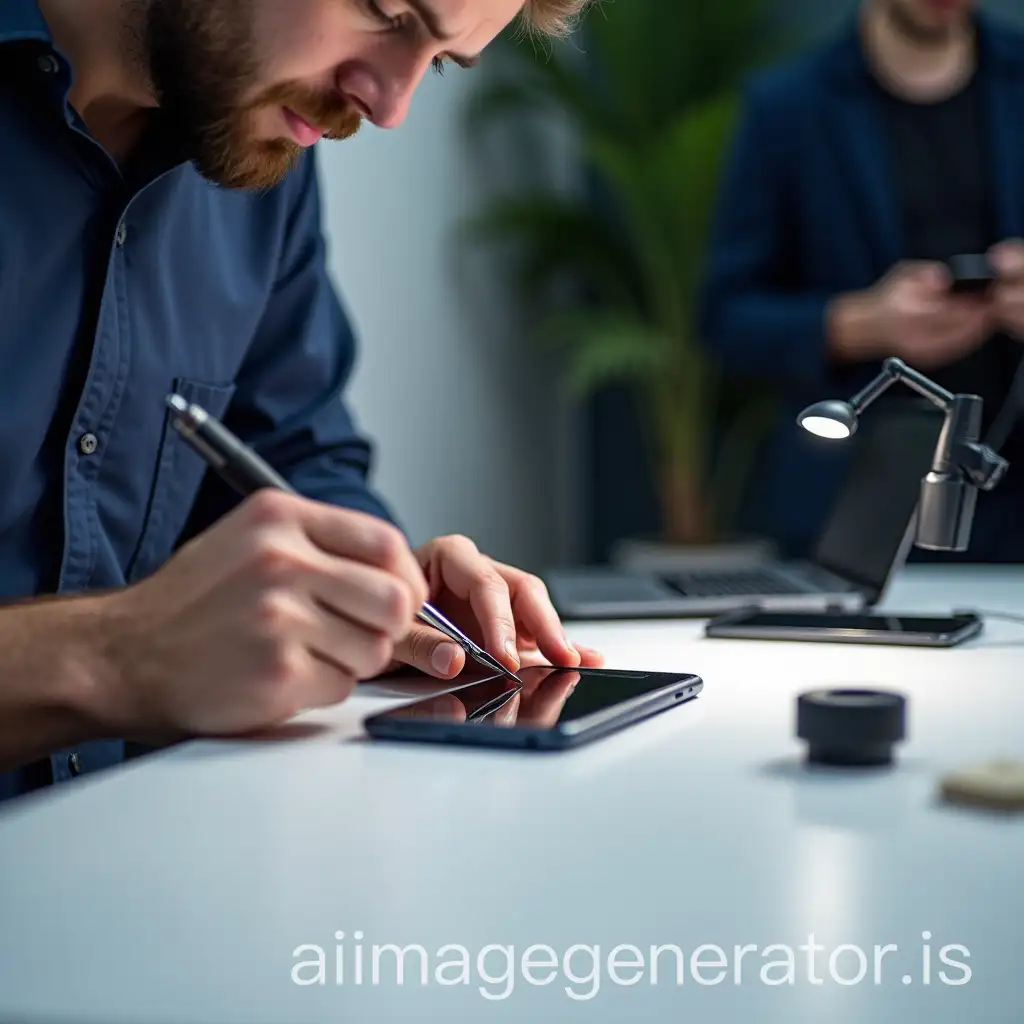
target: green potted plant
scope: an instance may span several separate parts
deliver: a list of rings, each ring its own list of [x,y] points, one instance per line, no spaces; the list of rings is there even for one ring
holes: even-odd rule
[[[760,0],[707,4],[661,0],[623,0],[593,7],[572,43],[542,50],[529,39],[510,37],[506,42],[507,70],[478,95],[469,112],[471,136],[479,140],[489,127],[512,131],[513,117],[556,114],[567,121],[591,188],[565,192],[543,187],[497,199],[468,225],[477,242],[513,244],[521,294],[536,317],[538,338],[561,354],[572,388],[582,397],[610,383],[628,382],[635,389],[647,434],[663,511],[663,541],[673,545],[706,545],[727,535],[757,429],[771,408],[756,390],[739,401],[724,389],[695,332],[696,307],[722,158],[736,121],[742,80],[767,54],[772,34]],[[724,403],[732,406],[732,422],[716,459],[710,459],[710,431]]]

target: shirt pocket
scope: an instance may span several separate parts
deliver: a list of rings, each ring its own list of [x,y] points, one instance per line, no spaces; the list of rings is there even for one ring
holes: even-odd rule
[[[134,582],[153,573],[165,563],[173,552],[176,541],[185,526],[205,475],[209,468],[207,464],[178,433],[171,423],[170,409],[166,411],[159,444],[157,464],[150,496],[137,547],[126,569],[126,582]],[[180,377],[174,380],[174,391],[191,404],[197,404],[213,417],[219,419],[223,417],[236,390],[235,382],[215,383]]]

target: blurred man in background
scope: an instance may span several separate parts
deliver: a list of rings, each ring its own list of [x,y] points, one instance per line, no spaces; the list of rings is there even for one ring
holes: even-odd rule
[[[848,397],[877,373],[884,357],[897,356],[954,392],[978,393],[985,402],[984,428],[1012,466],[997,490],[980,494],[969,560],[1024,562],[1024,445],[1010,397],[1024,349],[1024,178],[1024,35],[977,12],[973,0],[865,0],[853,25],[828,44],[755,79],[725,175],[710,255],[702,322],[704,340],[727,371],[774,381],[783,396],[779,422],[767,446],[752,496],[759,527],[792,555],[804,554],[813,543],[848,464],[850,444],[840,450],[808,435],[794,421],[801,407],[825,397]],[[987,253],[999,276],[997,286],[983,294],[955,294],[945,262],[958,255]]]

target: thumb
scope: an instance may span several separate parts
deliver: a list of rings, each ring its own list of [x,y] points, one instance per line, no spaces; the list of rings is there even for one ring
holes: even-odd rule
[[[440,632],[426,625],[414,625],[400,642],[395,646],[393,657],[398,661],[438,678],[448,679],[457,676],[465,667],[465,652],[456,644],[449,640]]]

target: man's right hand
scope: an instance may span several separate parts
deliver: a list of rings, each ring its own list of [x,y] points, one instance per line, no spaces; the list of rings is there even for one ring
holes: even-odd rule
[[[955,295],[950,292],[951,276],[942,263],[900,263],[868,291],[843,296],[836,300],[831,310],[830,345],[838,358],[850,362],[869,361],[897,356],[916,369],[929,370],[955,362],[982,345],[991,332],[991,307],[988,301],[980,297]]]
[[[403,536],[393,526],[371,516],[267,489],[251,496],[225,518],[180,549],[157,573],[135,585],[103,596],[106,678],[98,688],[96,711],[108,734],[160,740],[189,736],[238,734],[279,724],[305,709],[344,701],[359,680],[377,675],[391,662],[394,645],[406,635],[428,594],[426,581]]]

